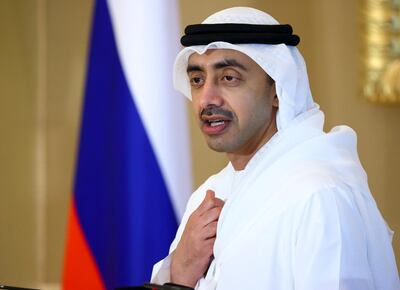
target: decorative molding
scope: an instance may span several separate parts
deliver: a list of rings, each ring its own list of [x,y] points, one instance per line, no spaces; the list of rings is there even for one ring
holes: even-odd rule
[[[46,239],[46,203],[47,181],[47,173],[46,138],[47,134],[46,125],[47,115],[46,72],[46,57],[47,51],[46,44],[47,40],[46,33],[46,10],[47,0],[36,0],[36,10],[37,23],[36,34],[37,52],[36,56],[37,74],[36,109],[35,164],[35,180],[36,186],[35,190],[36,208],[35,210],[36,214],[36,279],[41,282],[45,280],[46,272],[46,250],[47,246]]]
[[[400,103],[400,0],[365,0],[363,9],[364,43],[364,55],[363,62],[364,74],[363,93],[366,98],[371,101],[381,103]]]

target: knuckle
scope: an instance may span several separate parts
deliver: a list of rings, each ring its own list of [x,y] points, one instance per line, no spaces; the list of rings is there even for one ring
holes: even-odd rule
[[[208,225],[208,226],[211,231],[215,232],[215,231],[217,227],[217,223],[218,222],[214,221],[212,222]]]
[[[215,211],[218,216],[221,214],[222,208],[220,207],[215,207]]]
[[[196,209],[189,217],[188,219],[188,223],[194,220],[195,218],[196,220],[197,214]]]

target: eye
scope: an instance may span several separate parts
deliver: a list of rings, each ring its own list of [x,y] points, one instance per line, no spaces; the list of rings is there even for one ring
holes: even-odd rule
[[[229,82],[238,79],[236,77],[229,75],[227,75],[223,77],[223,79]]]
[[[235,86],[239,84],[241,80],[238,76],[230,74],[225,74],[224,76],[223,74],[221,81],[227,85],[230,86]]]
[[[204,84],[204,80],[203,77],[199,76],[191,76],[193,77],[189,77],[190,85],[193,87],[199,87],[203,85]]]

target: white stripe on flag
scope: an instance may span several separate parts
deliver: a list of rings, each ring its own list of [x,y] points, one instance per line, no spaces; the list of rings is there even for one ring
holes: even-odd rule
[[[175,0],[148,0],[144,1],[124,0],[108,0],[109,7],[119,53],[129,88],[134,96],[134,100],[158,160],[178,219],[181,219],[189,196],[192,190],[192,182],[188,135],[188,122],[186,112],[185,98],[179,95],[172,87],[172,68],[174,59],[179,49],[179,33],[178,8]]]

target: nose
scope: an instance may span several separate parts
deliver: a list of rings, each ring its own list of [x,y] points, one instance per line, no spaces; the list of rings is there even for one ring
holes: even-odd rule
[[[198,101],[201,108],[205,108],[209,106],[214,106],[221,107],[223,103],[223,99],[221,95],[221,92],[219,88],[217,83],[210,79],[206,79],[205,83],[204,84],[201,88],[198,93]]]

